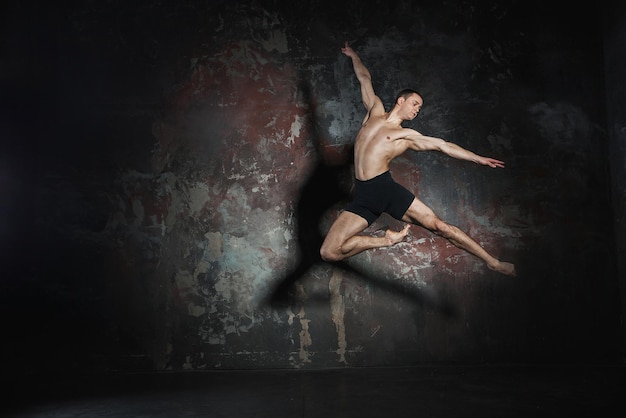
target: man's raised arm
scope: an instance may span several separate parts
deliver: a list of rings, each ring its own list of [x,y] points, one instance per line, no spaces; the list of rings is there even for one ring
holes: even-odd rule
[[[341,51],[345,55],[351,58],[355,74],[360,83],[361,88],[362,100],[364,105],[369,112],[375,104],[377,100],[380,101],[377,97],[374,91],[371,78],[371,75],[369,71],[365,66],[356,52],[352,49],[347,41]]]

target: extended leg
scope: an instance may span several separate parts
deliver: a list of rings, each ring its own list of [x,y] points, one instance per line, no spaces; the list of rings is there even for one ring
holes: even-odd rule
[[[487,265],[491,269],[507,275],[516,276],[514,264],[500,261],[490,254],[475,241],[464,232],[458,228],[443,221],[435,215],[433,211],[419,200],[415,199],[404,216],[403,221],[419,224],[430,230],[436,234],[448,239],[452,244],[482,259]]]
[[[339,261],[347,258],[369,249],[390,246],[402,241],[408,233],[409,224],[400,231],[387,230],[384,237],[357,235],[364,230],[368,225],[366,220],[362,217],[348,211],[344,211],[339,216],[329,230],[320,250],[320,254],[323,260],[328,262]]]

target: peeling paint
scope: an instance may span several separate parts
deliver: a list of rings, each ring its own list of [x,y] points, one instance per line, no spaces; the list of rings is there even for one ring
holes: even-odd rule
[[[209,190],[209,185],[202,183],[196,183],[188,188],[188,197],[186,200],[188,204],[191,217],[197,218],[206,204],[207,204],[210,197]]]
[[[294,144],[295,144],[295,139],[299,137],[300,137],[303,126],[304,117],[303,117],[299,115],[295,115],[294,120],[291,126],[290,131],[290,135],[287,141],[287,145],[290,146]]]
[[[205,248],[205,252],[203,256],[207,261],[212,262],[217,260],[221,258],[223,254],[223,249],[222,234],[219,232],[207,232],[204,236],[207,240]]]
[[[307,348],[312,345],[312,340],[311,336],[309,332],[309,326],[310,320],[304,318],[304,312],[302,309],[299,321],[302,328],[301,332],[299,333],[300,341],[299,358],[301,362],[306,363],[311,363],[310,355]]]
[[[177,272],[174,279],[174,283],[178,292],[178,294],[182,300],[186,305],[188,315],[195,317],[200,317],[206,313],[206,308],[197,304],[193,296],[198,295],[198,288],[197,275],[184,270],[182,270]]]
[[[268,34],[268,38],[262,42],[263,45],[268,51],[275,50],[282,53],[286,53],[288,50],[288,44],[286,35],[283,31],[279,30],[273,30]]]
[[[330,304],[332,320],[336,327],[338,345],[337,352],[339,355],[339,362],[342,363],[347,364],[345,356],[347,347],[345,321],[344,323],[345,305],[341,290],[342,276],[334,269],[329,282]]]
[[[136,225],[140,225],[142,224],[144,220],[144,216],[145,212],[141,200],[137,198],[136,198],[132,200],[132,207],[135,218],[134,221]]]

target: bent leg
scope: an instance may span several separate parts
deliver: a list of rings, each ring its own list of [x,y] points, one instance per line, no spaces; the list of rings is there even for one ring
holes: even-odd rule
[[[403,218],[404,221],[419,224],[436,234],[448,239],[452,244],[482,259],[487,265],[491,269],[507,275],[515,276],[515,268],[513,264],[506,262],[501,262],[490,254],[475,241],[464,232],[455,226],[449,224],[440,219],[429,207],[416,198],[408,209]]]
[[[323,260],[329,262],[340,261],[347,258],[369,249],[390,246],[402,241],[408,233],[409,225],[406,225],[403,230],[398,232],[387,230],[384,237],[379,237],[363,235],[359,235],[368,225],[366,220],[360,216],[348,211],[343,211],[338,217],[329,230],[323,243],[320,250],[320,254]]]

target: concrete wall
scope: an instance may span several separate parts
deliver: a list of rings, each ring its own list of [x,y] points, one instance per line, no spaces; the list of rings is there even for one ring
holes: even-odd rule
[[[570,9],[568,20],[542,2],[377,2],[370,8],[359,2],[155,2],[86,3],[64,8],[52,4],[33,10],[20,3],[7,8],[7,64],[3,81],[8,104],[3,127],[9,153],[3,160],[4,255],[8,269],[2,283],[5,356],[17,370],[197,370],[221,368],[310,368],[415,364],[425,362],[601,362],[622,359],[619,286],[610,193],[601,11]],[[492,170],[435,153],[407,153],[392,164],[393,175],[445,219],[463,229],[495,255],[517,264],[518,278],[500,277],[474,258],[417,226],[404,243],[355,256],[348,271],[317,261],[320,238],[347,201],[351,184],[350,144],[364,114],[350,61],[339,52],[345,39],[351,42],[373,74],[374,87],[388,107],[399,88],[411,87],[421,91],[426,105],[411,127],[507,162],[505,170]],[[296,298],[283,306],[270,305],[266,299],[284,281],[295,284]],[[370,230],[402,226],[384,216]]]

